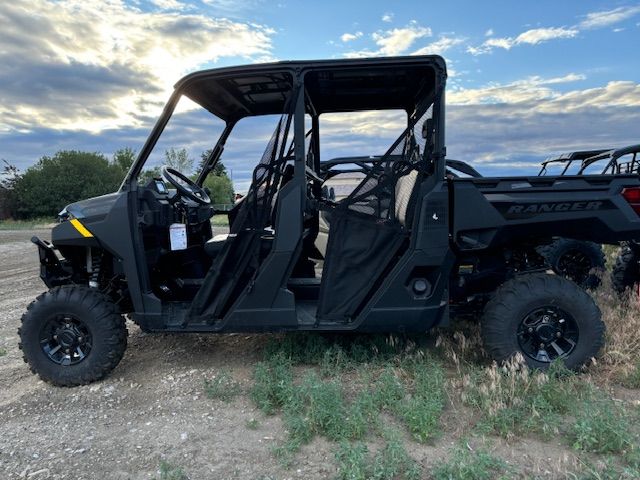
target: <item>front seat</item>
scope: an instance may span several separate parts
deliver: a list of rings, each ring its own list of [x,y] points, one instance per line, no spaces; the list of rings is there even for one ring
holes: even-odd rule
[[[224,244],[229,236],[229,232],[225,234],[221,234],[215,235],[204,244],[204,250],[212,258],[217,256],[222,249]],[[292,164],[287,164],[283,172],[279,188],[274,195],[271,202],[272,223],[275,223],[275,216],[277,209],[277,200],[279,191],[290,181],[293,179],[294,173],[294,168]],[[272,234],[273,230],[267,228],[267,233]],[[247,197],[245,197],[240,201],[246,201]]]
[[[204,249],[206,254],[213,258],[217,256],[221,251],[223,246],[229,235],[230,234],[227,233],[215,235],[204,244]]]

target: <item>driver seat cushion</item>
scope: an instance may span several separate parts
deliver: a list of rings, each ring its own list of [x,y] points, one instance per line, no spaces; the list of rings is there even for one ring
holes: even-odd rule
[[[205,253],[211,257],[215,257],[219,254],[223,247],[229,235],[228,232],[224,234],[219,234],[214,236],[205,243],[204,246]]]

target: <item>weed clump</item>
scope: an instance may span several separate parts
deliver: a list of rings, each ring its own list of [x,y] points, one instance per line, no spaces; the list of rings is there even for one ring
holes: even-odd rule
[[[634,388],[640,388],[640,299],[635,289],[627,291],[620,295],[612,288],[609,276],[605,275],[602,279],[602,285],[597,289],[591,292],[602,313],[603,320],[607,328],[606,333],[606,339],[602,354],[595,369],[596,374],[605,381],[613,381]]]
[[[628,427],[629,420],[622,410],[616,406],[607,398],[585,402],[579,412],[570,430],[574,448],[597,453],[619,453],[628,448],[633,448],[629,441],[632,437]]]
[[[182,467],[175,466],[166,461],[161,461],[159,467],[159,473],[160,475],[159,480],[188,480],[189,478]]]
[[[440,418],[445,407],[445,382],[444,371],[439,363],[431,362],[427,365],[419,364],[413,366],[414,390],[412,395],[401,404],[399,413],[415,440],[424,443],[436,437],[439,431]]]
[[[267,361],[258,363],[254,372],[254,384],[250,392],[250,397],[262,412],[268,415],[273,414],[285,404],[292,395],[293,383],[293,376],[291,362],[282,354],[272,355]]]
[[[525,366],[522,356],[516,356],[500,367],[495,363],[484,369],[476,369],[464,375],[462,382],[463,390],[462,399],[466,404],[479,410],[484,415],[478,426],[486,433],[494,433],[507,438],[532,431],[548,437],[559,433],[560,417],[575,408],[577,401],[589,394],[589,386],[578,379],[560,363],[553,364],[548,372],[531,371]]]
[[[408,454],[397,432],[387,430],[384,434],[384,446],[372,456],[364,442],[341,442],[335,456],[338,466],[338,480],[391,480],[396,479],[409,480],[420,479],[420,469],[417,463]]]
[[[301,336],[302,346],[286,340],[267,349],[267,359],[256,366],[254,374],[254,385],[250,394],[256,405],[266,414],[273,414],[281,410],[287,431],[287,440],[275,449],[275,455],[288,464],[301,446],[309,442],[317,435],[332,441],[353,445],[372,432],[382,435],[386,427],[382,424],[384,412],[400,420],[417,441],[426,442],[436,437],[445,403],[445,391],[444,370],[439,362],[412,351],[415,344],[389,339],[381,343],[378,337],[369,337],[372,343],[362,341],[351,344],[330,343],[324,336]],[[336,375],[334,371],[349,368],[358,374],[358,389],[350,392],[343,388],[344,377]],[[294,373],[294,363],[308,362],[316,366],[298,378]],[[404,351],[404,355],[383,362],[379,359],[391,352]],[[370,360],[370,363],[356,367],[354,358]],[[391,448],[395,443],[391,441],[389,455],[398,451]]]
[[[234,380],[229,371],[224,370],[220,371],[212,380],[206,379],[204,381],[204,389],[208,398],[228,402],[237,396],[241,391],[240,384]]]
[[[432,473],[435,480],[491,480],[507,470],[507,466],[505,462],[483,450],[479,450],[473,451],[467,448],[461,446],[456,448],[448,462],[439,462]]]

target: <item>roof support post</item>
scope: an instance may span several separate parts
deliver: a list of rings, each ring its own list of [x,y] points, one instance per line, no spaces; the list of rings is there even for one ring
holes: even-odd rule
[[[295,146],[294,151],[295,155],[294,176],[297,185],[301,186],[302,202],[302,212],[306,207],[306,172],[305,149],[305,102],[304,87],[302,79],[298,76],[297,84],[297,88],[295,100],[294,127],[294,138]]]

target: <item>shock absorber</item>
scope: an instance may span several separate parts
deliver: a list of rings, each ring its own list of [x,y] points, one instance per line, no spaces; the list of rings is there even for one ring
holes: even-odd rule
[[[87,249],[87,271],[89,275],[89,288],[99,288],[99,277],[102,257],[101,253],[95,253],[90,246]]]

